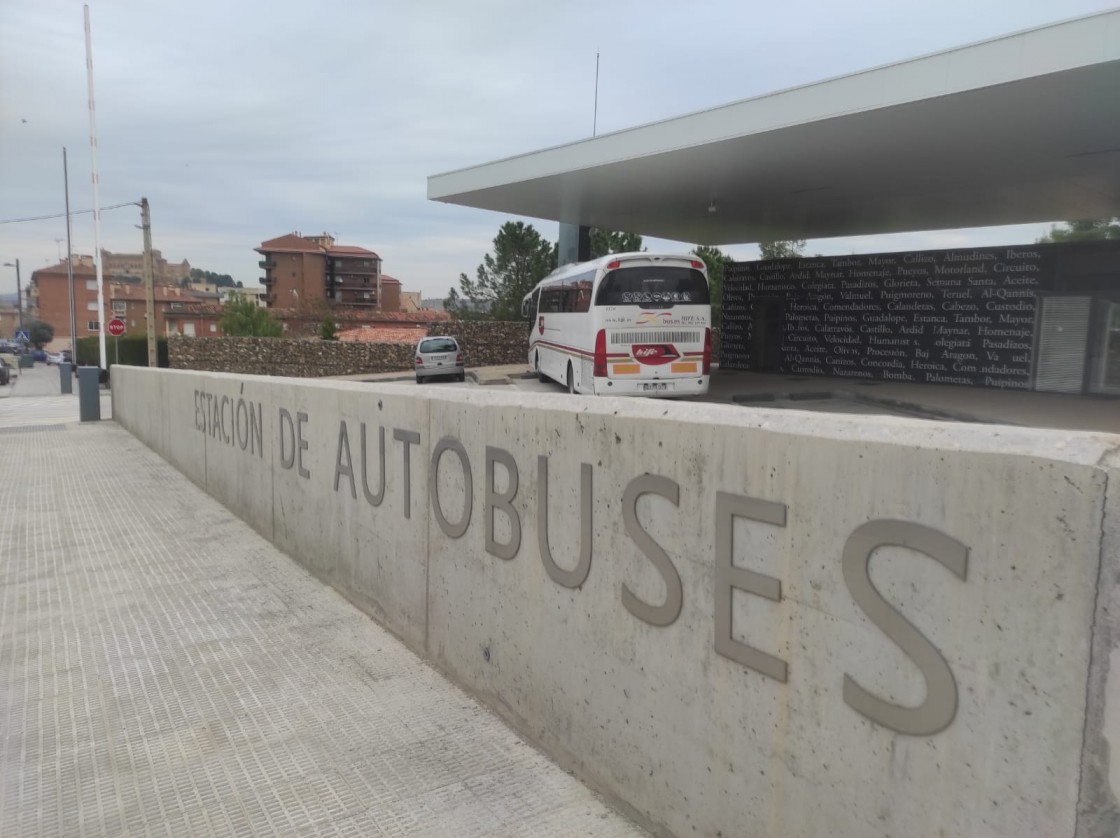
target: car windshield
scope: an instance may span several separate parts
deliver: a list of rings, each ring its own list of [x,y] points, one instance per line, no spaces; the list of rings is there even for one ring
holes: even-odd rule
[[[420,345],[419,351],[423,353],[444,352],[453,352],[457,350],[457,345],[454,340],[447,338],[436,338],[422,341]]]

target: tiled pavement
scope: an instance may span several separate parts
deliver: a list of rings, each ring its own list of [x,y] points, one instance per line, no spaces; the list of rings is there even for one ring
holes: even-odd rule
[[[643,834],[327,587],[319,583],[111,421],[78,424],[76,397],[36,394],[29,375],[0,408],[0,836],[163,835],[282,835],[615,836]]]

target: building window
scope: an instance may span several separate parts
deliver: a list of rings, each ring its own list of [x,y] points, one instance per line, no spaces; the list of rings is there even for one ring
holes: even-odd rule
[[[87,311],[98,311],[98,306],[96,301],[91,300],[87,302]]]
[[[209,325],[209,330],[212,334],[217,332],[217,324],[212,323],[210,324]]]
[[[95,279],[90,279],[86,281],[86,289],[88,290],[97,291],[97,283]]]
[[[96,320],[87,321],[87,330],[91,332],[98,332],[100,328],[100,323]]]

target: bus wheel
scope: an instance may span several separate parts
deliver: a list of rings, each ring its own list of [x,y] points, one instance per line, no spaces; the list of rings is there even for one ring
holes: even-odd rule
[[[542,382],[546,382],[550,379],[543,373],[540,367],[539,354],[537,354],[534,359],[535,363],[535,370],[538,380]]]
[[[576,394],[576,391],[574,381],[574,377],[572,365],[569,363],[567,371],[567,385],[569,394]]]

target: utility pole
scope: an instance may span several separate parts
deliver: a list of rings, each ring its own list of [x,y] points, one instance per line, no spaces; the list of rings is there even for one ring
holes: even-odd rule
[[[24,325],[22,299],[22,293],[20,273],[20,261],[16,257],[15,264],[17,287],[17,302],[19,329],[22,333]]]
[[[100,229],[99,184],[96,152],[97,146],[96,137],[91,36],[89,8],[88,3],[84,8],[89,118],[90,126],[91,176],[93,200],[94,240],[94,262],[97,285],[97,295],[99,334],[99,349],[100,369],[108,370],[105,329],[105,304]]]
[[[17,290],[18,332],[23,332],[23,320],[22,297],[22,293],[20,275],[20,262],[17,257],[14,263],[8,262],[3,263],[4,266],[9,266],[14,267],[16,272]]]
[[[148,200],[145,196],[141,202],[143,241],[144,245],[143,258],[143,275],[145,287],[146,309],[146,328],[148,352],[148,367],[154,369],[158,367],[157,349],[155,329],[154,280],[154,271],[151,234],[150,212]]]

